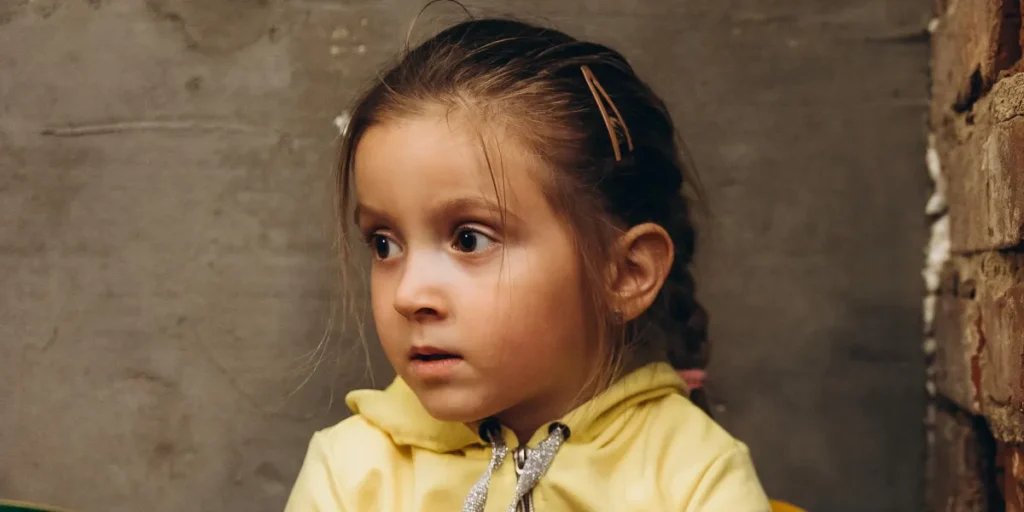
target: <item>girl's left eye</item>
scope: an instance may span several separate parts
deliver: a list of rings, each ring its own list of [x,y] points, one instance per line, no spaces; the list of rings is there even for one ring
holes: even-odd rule
[[[482,252],[488,249],[496,241],[482,232],[468,228],[460,228],[456,233],[453,242],[453,248],[461,252],[470,253]]]
[[[386,260],[401,254],[402,250],[400,246],[392,239],[382,234],[374,233],[368,237],[367,241],[377,260],[382,261]]]

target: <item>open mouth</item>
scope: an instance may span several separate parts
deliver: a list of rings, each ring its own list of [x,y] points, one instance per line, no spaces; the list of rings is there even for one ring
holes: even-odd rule
[[[452,359],[461,359],[461,357],[454,354],[445,354],[439,353],[437,354],[414,354],[412,358],[413,360],[424,361],[436,361]]]
[[[419,346],[412,348],[409,354],[409,363],[408,370],[412,376],[424,382],[446,382],[452,378],[462,364],[464,358],[458,354],[434,347]]]
[[[460,355],[432,347],[419,347],[412,350],[409,358],[414,361],[432,362],[459,359],[463,359]]]

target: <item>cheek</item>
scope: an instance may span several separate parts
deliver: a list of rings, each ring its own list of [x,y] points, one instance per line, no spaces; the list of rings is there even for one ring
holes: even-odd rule
[[[585,342],[584,337],[585,328],[582,296],[577,268],[564,258],[532,258],[528,260],[510,261],[507,278],[503,280],[497,309],[505,313],[493,323],[502,327],[499,337],[505,339],[505,351],[509,357],[522,358],[523,353],[550,356],[556,355],[567,356],[579,350]]]
[[[375,321],[380,319],[378,317],[384,313],[383,307],[387,304],[391,297],[392,293],[388,288],[386,280],[381,277],[378,272],[371,271],[370,276],[370,302]]]
[[[400,339],[398,331],[402,324],[398,321],[402,319],[394,308],[393,304],[395,288],[395,283],[384,273],[371,271],[370,284],[370,302],[372,316],[377,333],[384,350],[390,356],[396,340]]]

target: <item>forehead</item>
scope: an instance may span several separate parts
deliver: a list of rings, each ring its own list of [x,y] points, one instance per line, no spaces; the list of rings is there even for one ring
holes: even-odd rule
[[[545,171],[539,160],[499,126],[478,126],[460,116],[435,113],[406,118],[388,120],[370,127],[363,135],[356,149],[353,172],[356,196],[360,202],[375,203],[392,199],[398,201],[420,199],[426,196],[441,200],[465,196],[484,197],[513,207],[527,209],[536,207],[544,198],[540,180]]]

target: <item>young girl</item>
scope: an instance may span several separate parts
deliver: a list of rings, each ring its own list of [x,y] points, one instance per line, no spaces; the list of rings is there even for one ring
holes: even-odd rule
[[[342,216],[352,215],[372,253],[371,302],[377,333],[398,378],[385,391],[355,390],[345,401],[356,415],[315,435],[288,504],[287,511],[707,511],[752,512],[770,510],[746,449],[688,400],[686,387],[668,360],[691,366],[705,358],[704,313],[696,301],[690,267],[696,241],[686,197],[693,186],[667,109],[618,52],[556,31],[507,20],[481,19],[452,26],[406,54],[358,101],[342,144],[339,185]]]

